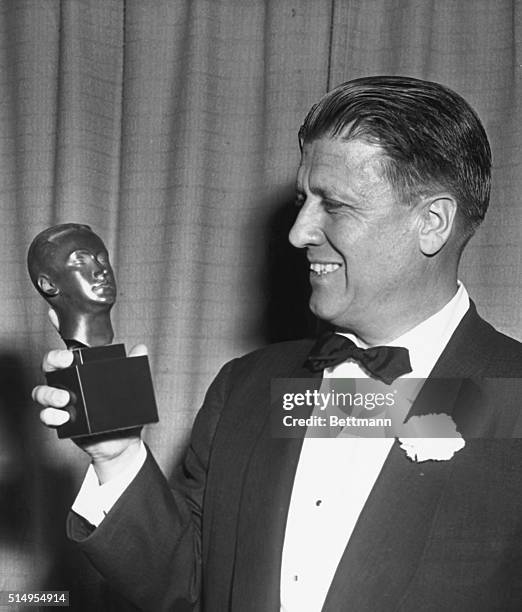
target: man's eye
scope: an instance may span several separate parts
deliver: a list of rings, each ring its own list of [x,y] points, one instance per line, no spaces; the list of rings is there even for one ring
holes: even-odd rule
[[[333,212],[337,210],[339,210],[345,207],[345,205],[341,202],[334,201],[330,200],[323,200],[323,205],[324,209],[328,212]]]

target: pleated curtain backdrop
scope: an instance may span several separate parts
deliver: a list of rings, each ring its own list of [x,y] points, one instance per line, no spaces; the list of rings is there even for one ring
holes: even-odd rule
[[[292,219],[293,186],[298,159],[297,131],[310,105],[329,89],[342,81],[369,74],[401,74],[435,80],[453,87],[474,105],[485,123],[494,151],[494,186],[488,219],[468,247],[461,274],[481,313],[506,332],[522,339],[521,300],[521,122],[522,10],[517,0],[86,0],[4,0],[0,2],[0,213],[2,222],[0,360],[0,589],[70,589],[74,609],[123,609],[65,539],[63,523],[87,464],[86,458],[70,441],[58,441],[54,432],[43,430],[29,396],[31,387],[43,379],[38,368],[44,351],[62,344],[47,319],[45,303],[30,284],[25,263],[27,249],[34,235],[49,225],[66,222],[88,223],[107,242],[117,277],[119,296],[112,315],[117,338],[129,347],[140,341],[148,346],[162,422],[148,429],[144,436],[168,474],[180,456],[206,388],[224,361],[268,342],[305,335],[315,329],[306,307],[305,262],[285,243]]]

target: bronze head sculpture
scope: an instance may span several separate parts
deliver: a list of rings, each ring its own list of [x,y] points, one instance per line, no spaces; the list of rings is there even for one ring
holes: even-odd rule
[[[113,338],[113,332],[110,317],[110,311],[116,300],[116,283],[106,247],[103,242],[88,225],[69,223],[48,228],[37,235],[31,243],[28,253],[28,268],[31,279],[36,288],[54,310],[58,319],[59,333],[69,349],[85,346],[99,346],[110,344]]]

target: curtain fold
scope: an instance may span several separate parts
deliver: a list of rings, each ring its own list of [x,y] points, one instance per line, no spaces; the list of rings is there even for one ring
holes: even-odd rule
[[[2,270],[0,341],[0,491],[12,501],[0,516],[0,588],[71,588],[78,608],[93,609],[109,596],[64,539],[62,523],[87,463],[81,452],[41,427],[28,393],[42,377],[38,368],[43,352],[62,343],[46,318],[46,305],[30,284],[24,263],[31,238],[48,225],[73,221],[89,224],[108,244],[120,292],[112,315],[117,341],[148,344],[161,421],[144,435],[167,473],[177,462],[208,383],[225,361],[270,341],[299,337],[315,328],[306,306],[306,269],[301,256],[287,245],[286,236],[293,219],[293,186],[299,157],[297,131],[309,107],[328,89],[348,79],[370,74],[404,74],[446,83],[474,104],[486,126],[494,152],[494,180],[490,213],[463,258],[462,277],[483,314],[504,331],[522,339],[521,301],[521,186],[521,8],[517,0],[244,0],[5,0],[0,3],[0,212],[3,230],[0,251]]]

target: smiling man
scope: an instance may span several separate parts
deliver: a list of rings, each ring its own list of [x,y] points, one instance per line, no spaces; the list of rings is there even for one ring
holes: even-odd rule
[[[302,157],[297,179],[297,200],[302,208],[289,236],[294,247],[306,248],[311,270],[312,297],[310,305],[315,314],[340,329],[355,331],[361,339],[371,344],[392,340],[444,306],[455,295],[458,261],[465,243],[485,215],[489,198],[490,153],[486,135],[476,115],[460,97],[439,85],[396,79],[362,80],[337,89],[326,96],[310,113],[300,131]]]
[[[306,248],[311,270],[310,279],[313,291],[310,306],[318,317],[331,323],[338,329],[355,331],[360,338],[371,344],[392,340],[449,301],[455,292],[456,281],[447,274],[442,278],[434,273],[444,262],[425,256],[437,253],[448,240],[457,204],[444,192],[411,205],[403,200],[385,176],[386,155],[381,146],[368,143],[360,138],[349,139],[324,137],[304,144],[301,164],[298,175],[298,202],[302,204],[299,216],[290,234],[290,240],[295,247]],[[426,240],[419,239],[419,227],[426,226]],[[427,285],[426,280],[433,277],[438,286]],[[435,303],[431,298],[437,296]]]
[[[487,136],[476,114],[460,96],[439,84],[403,77],[369,77],[347,82],[327,94],[309,113],[299,133],[302,156],[297,179],[298,215],[289,236],[293,245],[305,251],[310,265],[311,310],[333,330],[316,342],[306,340],[273,345],[226,364],[210,388],[194,425],[191,442],[173,488],[169,487],[147,448],[137,438],[92,442],[85,448],[93,460],[68,520],[68,532],[111,584],[140,609],[251,612],[338,612],[343,609],[370,612],[437,610],[519,610],[522,606],[522,480],[518,474],[522,459],[519,376],[522,370],[522,344],[503,335],[480,318],[457,274],[460,253],[485,215],[489,200],[491,159]],[[424,403],[433,382],[443,378],[444,401],[434,410],[458,429],[459,443],[440,453],[416,449],[423,439],[411,441],[407,455],[395,438],[359,437],[344,429],[322,439],[309,435],[273,436],[272,422],[278,408],[269,392],[272,379],[306,378],[326,395],[333,378],[343,378],[356,385],[375,379],[391,391],[393,382],[411,378],[413,392],[406,421],[423,416]],[[69,393],[40,385],[33,391],[46,426],[62,424]],[[68,366],[71,353],[54,351],[43,360],[46,371]],[[474,403],[470,414],[468,401],[470,387]]]

